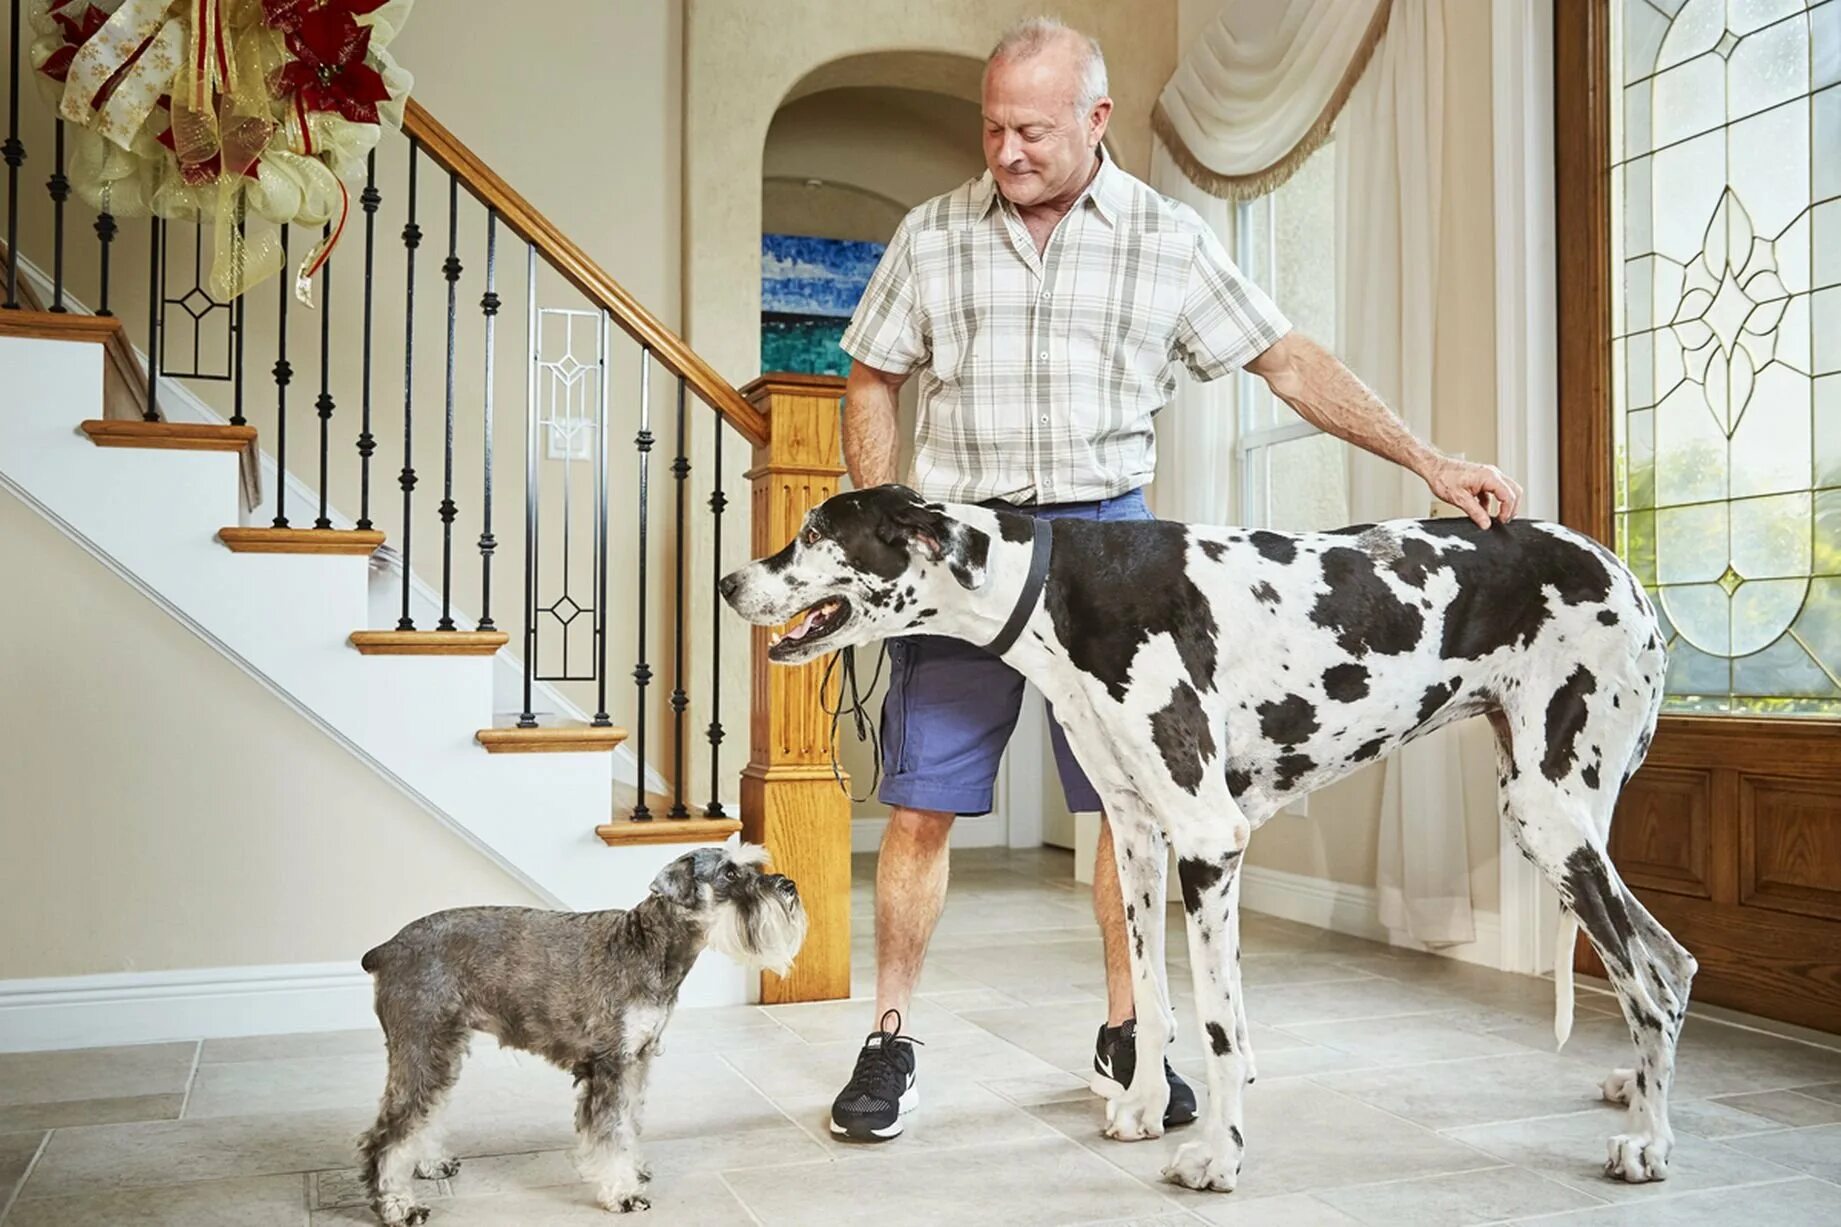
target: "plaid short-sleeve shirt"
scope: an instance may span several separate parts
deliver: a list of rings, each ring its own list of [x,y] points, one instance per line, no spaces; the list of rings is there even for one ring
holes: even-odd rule
[[[1218,240],[1192,209],[1162,196],[1102,155],[1102,165],[1084,195],[1064,217],[1041,255],[1014,207],[1002,198],[989,173],[910,211],[886,250],[840,342],[847,353],[870,367],[896,374],[920,373],[918,420],[909,483],[927,497],[957,501],[1076,502],[1112,497],[1150,482],[1155,466],[1154,415],[1173,394],[1179,362],[1200,380],[1214,379],[1241,367],[1289,332],[1290,324],[1262,290],[1242,276]]]

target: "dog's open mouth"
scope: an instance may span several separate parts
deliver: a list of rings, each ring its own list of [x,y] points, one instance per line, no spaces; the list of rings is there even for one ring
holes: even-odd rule
[[[834,632],[848,621],[851,615],[849,603],[842,598],[832,597],[807,608],[790,630],[772,640],[769,656],[775,659],[783,659],[796,650],[807,647]]]

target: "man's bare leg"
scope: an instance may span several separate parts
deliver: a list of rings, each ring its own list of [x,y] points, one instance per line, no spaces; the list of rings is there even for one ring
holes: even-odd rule
[[[1133,984],[1124,909],[1109,819],[1102,811],[1093,878],[1093,901],[1096,918],[1102,935],[1107,991],[1107,1026],[1116,1027],[1134,1016]]]
[[[876,1029],[887,1010],[894,1009],[907,1016],[913,992],[921,972],[927,947],[944,905],[949,875],[948,841],[954,814],[894,807],[878,855],[875,902],[877,971]]]

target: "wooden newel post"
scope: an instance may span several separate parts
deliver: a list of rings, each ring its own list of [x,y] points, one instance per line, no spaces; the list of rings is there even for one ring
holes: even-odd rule
[[[830,766],[829,723],[820,700],[824,658],[793,668],[768,663],[768,628],[752,629],[750,753],[741,784],[743,838],[769,848],[775,869],[796,880],[810,920],[802,951],[786,977],[763,972],[761,1001],[771,1003],[838,999],[850,996],[850,805]],[[749,476],[752,490],[752,555],[760,558],[780,550],[795,536],[809,510],[837,492],[841,474],[840,407],[843,379],[771,373],[748,384],[741,393],[769,419],[769,441],[756,448]]]

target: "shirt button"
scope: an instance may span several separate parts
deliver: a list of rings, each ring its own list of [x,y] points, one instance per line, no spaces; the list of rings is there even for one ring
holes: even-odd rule
[[[1046,351],[1042,351],[1039,356],[1040,360],[1045,361],[1049,359],[1049,353]]]
[[[1039,418],[1041,423],[1046,424],[1049,422],[1049,415],[1043,415]]]

